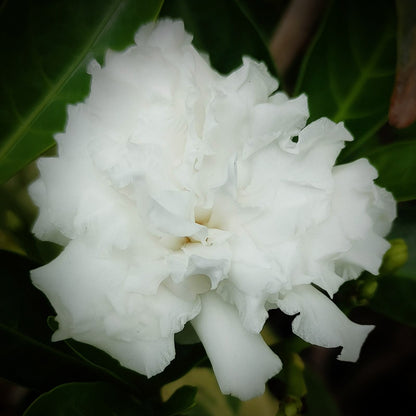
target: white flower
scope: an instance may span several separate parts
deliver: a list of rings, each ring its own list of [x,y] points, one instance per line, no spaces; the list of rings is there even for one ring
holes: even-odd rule
[[[66,246],[61,255],[49,264],[32,272],[33,283],[46,293],[57,312],[59,327],[52,339],[71,338],[94,345],[118,359],[121,364],[149,377],[162,371],[175,356],[174,337],[189,320],[206,350],[222,391],[246,400],[263,392],[266,381],[281,370],[281,362],[259,335],[271,308],[279,308],[287,314],[297,314],[292,331],[310,343],[328,347],[343,346],[339,359],[355,361],[371,326],[360,326],[348,320],[322,291],[332,296],[344,281],[357,278],[364,269],[377,275],[382,257],[389,245],[384,238],[395,216],[395,203],[391,194],[373,184],[377,171],[364,159],[334,168],[334,163],[345,142],[353,139],[342,123],[336,124],[324,117],[304,127],[309,114],[305,95],[292,99],[277,91],[278,83],[268,74],[265,65],[244,57],[242,66],[226,77],[216,73],[191,45],[191,36],[184,31],[182,22],[162,21],[142,27],[135,37],[136,45],[121,53],[108,51],[103,68],[95,61],[88,68],[92,76],[91,93],[84,103],[69,107],[66,132],[56,135],[59,156],[38,161],[41,177],[29,189],[41,212],[33,230],[37,236]]]

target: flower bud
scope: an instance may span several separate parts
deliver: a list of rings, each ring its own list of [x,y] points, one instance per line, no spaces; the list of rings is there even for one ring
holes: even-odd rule
[[[400,268],[407,262],[408,258],[408,249],[406,243],[403,239],[399,238],[390,240],[391,247],[389,249],[384,255],[382,265],[380,269],[380,275],[386,275],[391,274]]]

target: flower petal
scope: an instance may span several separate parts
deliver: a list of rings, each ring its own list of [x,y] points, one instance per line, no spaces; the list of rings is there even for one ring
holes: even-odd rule
[[[110,355],[115,358],[125,367],[146,375],[149,378],[163,371],[175,357],[175,348],[173,335],[155,340],[132,340],[126,341],[111,337],[105,332],[92,329],[86,334],[81,333],[73,336],[74,339],[80,342],[84,342],[92,345],[106,352]],[[55,336],[52,341],[57,341],[61,339]]]
[[[138,293],[136,287],[132,287],[131,280],[149,278],[146,274],[132,276],[129,264],[122,256],[112,255],[101,256],[97,250],[92,248],[84,241],[78,239],[71,242],[57,258],[47,265],[31,271],[33,283],[46,294],[57,312],[57,319],[59,326],[53,337],[55,341],[71,337],[77,340],[88,343],[104,350],[125,365],[149,377],[162,371],[175,356],[173,338],[175,333],[182,330],[186,322],[195,317],[200,312],[200,300],[190,292],[179,296],[162,283],[154,295]],[[161,278],[156,274],[156,279]]]
[[[244,401],[262,394],[265,388],[265,382],[274,375],[280,371],[282,365],[280,359],[272,352],[259,334],[249,332],[242,325],[237,312],[233,307],[225,302],[216,293],[210,292],[201,296],[202,306],[201,313],[191,322],[206,350],[222,392],[226,394],[231,394]]]
[[[338,359],[345,361],[355,361],[358,359],[361,347],[367,336],[375,326],[369,325],[359,325],[352,322],[336,307],[334,303],[323,294],[311,286],[307,285],[303,285],[295,288],[284,296],[278,303],[279,308],[284,312],[291,315],[299,313],[294,319],[292,323],[292,329],[294,333],[303,339],[313,344],[325,347],[343,347]]]

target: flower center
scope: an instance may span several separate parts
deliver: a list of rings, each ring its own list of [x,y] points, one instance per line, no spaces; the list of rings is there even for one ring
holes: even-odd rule
[[[211,217],[212,211],[209,209],[207,209],[199,207],[195,207],[195,223],[208,227],[208,224]]]

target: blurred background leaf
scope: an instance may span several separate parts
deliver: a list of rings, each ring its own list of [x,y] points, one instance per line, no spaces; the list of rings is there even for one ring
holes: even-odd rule
[[[379,175],[377,183],[392,192],[397,201],[408,201],[416,198],[416,140],[411,141],[402,141],[377,147],[372,151],[368,152],[366,156],[377,170]]]
[[[3,249],[25,255],[39,264],[44,264],[50,261],[58,255],[62,249],[62,247],[50,242],[42,241],[36,239],[31,231],[32,226],[37,214],[37,209],[28,194],[27,189],[28,185],[33,181],[38,172],[34,164],[33,162],[4,184],[0,184],[0,249]]]
[[[5,181],[32,160],[54,145],[53,134],[63,129],[66,116],[66,105],[84,100],[89,90],[89,76],[86,72],[87,65],[94,57],[101,63],[107,49],[121,50],[133,42],[133,38],[138,26],[142,23],[156,18],[163,0],[92,0],[88,1],[76,0],[37,1],[29,0],[3,1],[0,11],[0,47],[3,63],[0,67],[0,145],[0,182]]]
[[[305,380],[308,393],[306,396],[306,411],[305,416],[340,416],[339,410],[335,401],[329,392],[328,388],[325,384],[321,377],[310,369],[307,368],[305,372]]]
[[[359,0],[341,1],[333,0],[319,30],[304,59],[294,94],[306,92],[308,96],[311,121],[323,116],[327,117],[336,122],[343,121],[355,138],[354,142],[348,144],[340,156],[340,161],[347,161],[356,158],[361,146],[368,140],[372,138],[375,133],[387,120],[390,96],[392,91],[396,62],[396,26],[395,5],[393,0],[383,0],[376,2],[364,2]]]
[[[25,412],[24,416],[99,416],[153,416],[154,414],[147,404],[140,403],[135,398],[124,391],[119,389],[117,386],[105,383],[70,383],[59,386],[48,392],[43,394],[36,400],[31,405]]]
[[[194,44],[199,50],[209,54],[211,63],[220,73],[228,73],[242,64],[242,56],[248,55],[258,60],[265,62],[272,74],[277,74],[269,53],[266,42],[250,17],[243,3],[237,0],[226,1],[222,0],[166,0],[161,11],[161,16],[176,18],[181,18],[184,22],[186,30],[193,34]]]
[[[243,401],[228,395],[223,395],[220,390],[216,379],[212,369],[204,367],[196,367],[181,378],[166,385],[161,389],[162,398],[166,400],[171,397],[175,391],[185,385],[192,385],[198,388],[195,398],[195,406],[189,409],[186,414],[190,416],[250,416],[254,415],[269,416],[275,416],[279,405],[277,400],[267,389],[263,395],[247,401]]]
[[[166,401],[163,407],[162,414],[161,416],[172,416],[182,414],[182,412],[187,413],[191,408],[195,406],[195,397],[197,392],[197,388],[192,386],[184,385],[174,392],[172,396]]]

